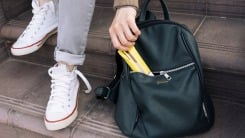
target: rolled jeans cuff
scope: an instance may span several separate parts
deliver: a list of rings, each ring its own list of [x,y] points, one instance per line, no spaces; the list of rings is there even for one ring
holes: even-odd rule
[[[58,62],[62,62],[60,61],[67,63],[71,65],[83,65],[85,58],[85,54],[79,55],[69,53],[65,51],[61,51],[56,47],[54,55],[54,57],[57,63]]]

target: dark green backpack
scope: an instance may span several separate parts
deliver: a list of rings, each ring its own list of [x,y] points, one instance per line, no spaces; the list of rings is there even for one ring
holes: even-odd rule
[[[152,12],[148,11],[147,8],[150,0],[145,0],[139,16],[137,20],[137,24],[141,31],[141,34],[136,43],[135,47],[156,76],[150,76],[140,73],[132,72],[126,63],[121,59],[119,55],[116,55],[117,61],[117,71],[116,76],[112,82],[106,87],[100,87],[96,89],[96,94],[98,98],[109,99],[116,104],[115,119],[122,132],[129,137],[137,137],[144,138],[155,137],[155,138],[184,136],[200,133],[209,130],[214,122],[214,111],[212,102],[205,90],[202,67],[196,41],[191,32],[184,26],[170,20],[167,8],[163,0],[160,0],[163,10],[165,20],[157,20]]]

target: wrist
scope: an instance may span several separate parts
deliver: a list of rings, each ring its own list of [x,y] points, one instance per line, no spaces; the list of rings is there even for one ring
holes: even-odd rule
[[[116,13],[123,13],[132,14],[136,16],[137,14],[137,8],[133,6],[119,6],[121,7],[117,8]]]
[[[136,11],[139,9],[135,6],[131,5],[122,5],[124,6],[119,6],[114,9],[117,10],[124,8],[132,8]]]
[[[126,6],[132,6],[136,8],[136,10],[139,6],[139,0],[114,0],[114,6],[113,4],[114,9],[118,9],[119,7]]]

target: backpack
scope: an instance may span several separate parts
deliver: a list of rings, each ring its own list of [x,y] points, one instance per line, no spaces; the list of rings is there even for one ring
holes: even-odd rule
[[[212,101],[205,89],[204,78],[200,57],[196,41],[190,30],[185,26],[172,21],[170,19],[167,7],[164,1],[160,0],[164,15],[165,20],[158,20],[152,12],[147,10],[150,0],[145,0],[141,8],[140,14],[137,20],[137,24],[141,31],[141,34],[136,42],[135,47],[154,74],[154,76],[149,76],[139,72],[132,72],[129,67],[121,57],[116,53],[117,71],[115,77],[109,85],[104,87],[98,87],[95,91],[97,98],[102,99],[108,99],[116,104],[115,120],[120,129],[126,136],[144,138],[154,137],[158,138],[163,137],[175,137],[191,135],[204,132],[210,129],[214,122],[214,110]]]

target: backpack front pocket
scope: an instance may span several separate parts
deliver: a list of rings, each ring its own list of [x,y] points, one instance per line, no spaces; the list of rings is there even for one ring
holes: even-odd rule
[[[131,91],[133,96],[140,111],[140,117],[139,121],[141,121],[145,128],[146,133],[149,137],[170,136],[176,136],[181,135],[188,130],[192,129],[198,119],[200,112],[201,101],[200,97],[200,85],[198,75],[194,63],[190,63],[170,70],[159,72],[159,74],[153,77],[145,75],[141,73],[131,73],[130,75]],[[172,78],[170,79],[163,74],[167,74]]]

